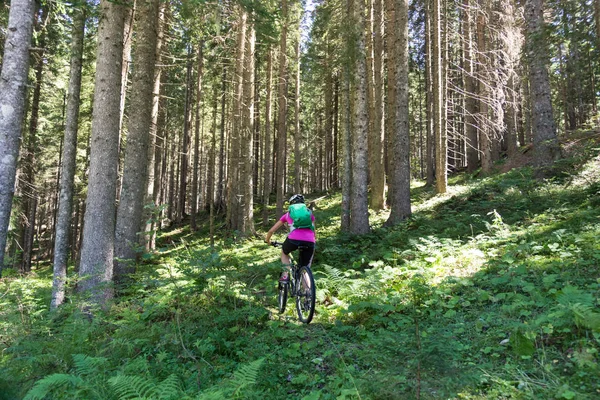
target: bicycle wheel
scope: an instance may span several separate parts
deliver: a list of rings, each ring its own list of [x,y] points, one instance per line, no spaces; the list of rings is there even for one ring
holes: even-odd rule
[[[299,319],[306,324],[310,323],[314,315],[316,291],[314,280],[310,267],[306,266],[300,268],[298,275],[298,290],[296,298],[296,306]]]
[[[286,308],[287,299],[288,295],[288,291],[289,283],[285,283],[279,282],[278,285],[278,289],[279,293],[278,298],[279,313],[284,313]]]

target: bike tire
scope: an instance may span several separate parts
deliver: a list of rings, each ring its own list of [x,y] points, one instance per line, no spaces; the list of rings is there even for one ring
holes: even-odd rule
[[[278,285],[278,289],[279,293],[278,298],[278,303],[279,313],[281,314],[285,312],[287,302],[289,283],[285,283],[279,282]]]
[[[298,316],[301,322],[307,324],[311,322],[313,318],[315,309],[316,289],[314,279],[310,267],[304,265],[298,272],[298,281],[297,279],[298,290],[296,294],[296,307]]]

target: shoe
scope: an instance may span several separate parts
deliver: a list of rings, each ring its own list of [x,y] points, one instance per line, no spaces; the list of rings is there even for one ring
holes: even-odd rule
[[[279,282],[286,283],[288,283],[290,281],[289,274],[281,274],[283,275],[279,278]]]

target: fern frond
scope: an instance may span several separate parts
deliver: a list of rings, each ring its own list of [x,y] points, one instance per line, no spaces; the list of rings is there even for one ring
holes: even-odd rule
[[[197,396],[196,400],[221,400],[227,398],[228,398],[227,394],[224,390],[211,389],[210,391],[202,393]]]
[[[593,312],[593,307],[585,304],[576,303],[571,305],[571,309],[575,316],[575,322],[578,326],[582,326],[589,329],[593,330],[595,332],[600,332],[600,313]]]
[[[53,374],[38,380],[28,392],[24,398],[24,400],[41,400],[54,390],[62,386],[69,384],[75,386],[79,386],[83,383],[82,379],[76,376],[68,374]]]
[[[255,384],[258,378],[258,373],[261,366],[264,361],[264,358],[261,358],[239,368],[234,374],[234,378],[232,381],[232,386],[239,388],[243,386],[246,386]]]
[[[341,287],[347,284],[346,279],[342,271],[334,267],[327,265],[323,265],[325,271],[321,271],[321,274],[324,274],[326,276],[326,280],[323,284],[328,287],[333,291],[337,291]]]
[[[156,386],[154,382],[142,376],[133,376],[119,375],[108,380],[119,396],[119,400],[132,399],[149,399],[154,397]]]
[[[108,359],[103,357],[91,357],[86,355],[80,354],[74,354],[73,358],[77,375],[84,375],[84,376],[96,374],[108,363]]]
[[[559,293],[557,296],[557,301],[562,305],[568,307],[578,303],[584,305],[590,305],[590,306],[594,304],[594,298],[590,293],[586,293],[582,291],[578,288],[573,286],[565,286]]]
[[[155,394],[159,400],[166,400],[176,398],[180,398],[183,391],[179,378],[174,374],[172,374],[164,380],[156,387]]]

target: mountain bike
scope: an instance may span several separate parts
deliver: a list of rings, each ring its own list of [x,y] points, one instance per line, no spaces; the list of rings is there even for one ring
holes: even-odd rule
[[[278,288],[278,307],[281,314],[285,312],[288,296],[295,297],[296,301],[296,309],[300,321],[307,324],[311,322],[314,314],[316,293],[315,285],[313,275],[310,266],[299,266],[293,258],[292,254],[289,254],[292,264],[290,273],[288,275],[290,279],[286,282],[279,281]],[[275,247],[281,247],[283,243],[271,241],[271,245]],[[303,250],[303,247],[298,248]]]

